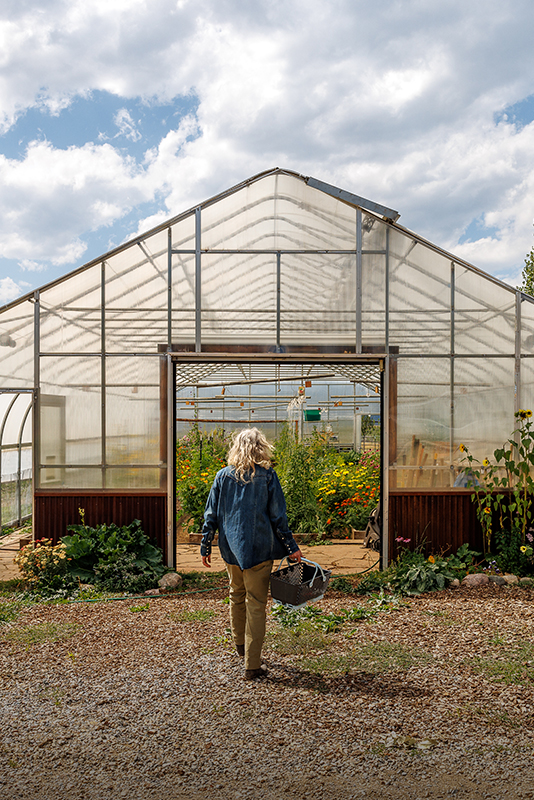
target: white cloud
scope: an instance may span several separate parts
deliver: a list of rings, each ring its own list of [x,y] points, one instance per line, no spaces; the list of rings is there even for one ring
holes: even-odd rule
[[[22,292],[21,286],[19,285],[9,277],[0,279],[0,304],[5,304],[17,298]]]
[[[114,117],[114,123],[119,129],[118,133],[113,137],[123,136],[133,142],[139,141],[142,137],[141,133],[137,129],[135,123],[127,109],[121,108]]]
[[[79,234],[112,224],[135,205],[144,201],[152,195],[152,188],[146,185],[146,174],[129,158],[123,156],[109,144],[95,145],[91,143],[79,148],[57,149],[47,142],[33,142],[22,161],[11,160],[0,155],[0,250],[5,258],[35,261],[49,260],[53,264],[71,264],[81,258],[87,247]]]
[[[137,123],[125,106],[116,115],[118,150],[109,143],[59,149],[51,142],[34,142],[20,161],[0,157],[0,247],[3,255],[24,263],[74,264],[84,256],[87,232],[109,228],[142,203],[158,200],[161,207],[139,223],[142,230],[258,171],[278,165],[311,174],[400,210],[402,223],[482,267],[513,280],[531,243],[534,202],[533,124],[519,129],[506,120],[495,125],[494,114],[534,92],[534,52],[530,40],[534,6],[527,0],[508,5],[492,0],[443,0],[439,5],[413,0],[389,0],[377,8],[360,0],[249,0],[152,0],[123,0],[111,4],[102,0],[48,0],[47,4],[9,0],[1,22],[0,114],[5,128],[33,105],[57,113],[75,97],[99,89],[127,98],[140,97],[151,102],[194,93],[199,101],[197,114],[181,120],[142,161],[127,157],[122,146],[141,141]],[[471,222],[479,218],[492,232],[477,242],[457,243]]]
[[[37,272],[42,272],[46,270],[46,264],[42,264],[38,262],[27,259],[23,259],[19,262],[19,266],[22,271]]]

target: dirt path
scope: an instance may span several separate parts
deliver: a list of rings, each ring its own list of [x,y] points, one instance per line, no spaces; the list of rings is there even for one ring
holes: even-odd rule
[[[388,613],[378,610],[368,621],[344,623],[334,634],[304,626],[297,636],[269,615],[266,654],[269,673],[264,682],[243,682],[242,666],[227,637],[228,611],[224,591],[134,601],[30,607],[0,627],[0,795],[8,800],[105,800],[125,797],[131,800],[266,800],[284,798],[323,800],[451,798],[520,800],[533,797],[534,717],[531,697],[534,683],[534,591],[492,586],[476,590],[447,591],[415,599]],[[363,601],[359,598],[330,594],[319,606],[326,612],[339,612]]]

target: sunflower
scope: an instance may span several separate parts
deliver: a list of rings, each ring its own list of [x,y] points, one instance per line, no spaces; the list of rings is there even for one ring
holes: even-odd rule
[[[460,451],[462,452],[466,452],[467,450],[466,446],[464,444],[460,444],[459,447]]]
[[[527,551],[527,547],[523,545],[523,546],[520,547],[520,551],[523,553],[526,553]]]
[[[489,460],[486,457],[483,461],[483,465],[484,467],[488,467],[490,464]]]

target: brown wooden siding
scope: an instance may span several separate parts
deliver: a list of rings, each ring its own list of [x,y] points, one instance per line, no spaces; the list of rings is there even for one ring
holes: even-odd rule
[[[395,558],[398,552],[397,537],[411,539],[410,548],[422,540],[426,540],[425,553],[455,552],[465,542],[469,542],[472,548],[482,552],[483,548],[482,530],[477,518],[470,490],[453,489],[455,490],[407,490],[391,490],[389,496],[389,548],[390,560]]]
[[[53,493],[41,491],[35,492],[35,504],[34,527],[36,538],[48,538],[57,543],[60,537],[67,534],[67,525],[80,524],[79,508],[85,509],[85,522],[92,527],[102,523],[128,524],[135,519],[140,519],[144,532],[164,550],[166,535],[166,493],[132,493],[102,492],[97,494],[82,490]]]

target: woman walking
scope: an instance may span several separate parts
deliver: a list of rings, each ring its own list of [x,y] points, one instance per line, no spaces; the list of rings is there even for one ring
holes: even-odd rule
[[[205,510],[201,553],[203,566],[211,567],[211,545],[217,530],[220,551],[228,572],[230,584],[230,617],[232,634],[237,651],[245,660],[245,680],[252,680],[266,674],[261,667],[261,652],[265,635],[267,599],[273,560],[287,556],[300,562],[301,552],[288,527],[285,499],[278,477],[271,465],[272,449],[263,434],[256,428],[248,428],[236,434],[228,456],[228,465],[217,473],[210,491]]]

